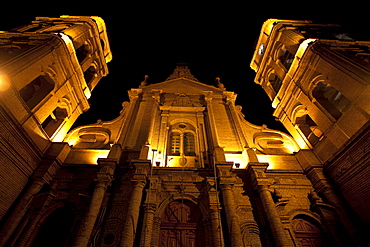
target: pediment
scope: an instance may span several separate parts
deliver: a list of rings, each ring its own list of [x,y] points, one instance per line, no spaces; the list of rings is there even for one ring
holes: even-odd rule
[[[142,87],[143,91],[155,89],[161,90],[164,93],[173,93],[194,94],[199,94],[203,92],[204,91],[209,91],[216,92],[222,94],[223,90],[216,87],[205,84],[185,78],[176,78],[178,79],[168,80],[163,82]]]

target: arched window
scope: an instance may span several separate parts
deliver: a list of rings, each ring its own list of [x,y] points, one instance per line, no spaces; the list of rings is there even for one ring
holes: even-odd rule
[[[331,114],[335,119],[339,119],[344,111],[349,107],[350,101],[336,89],[328,84],[324,81],[319,81],[314,89],[313,88],[312,94],[313,96],[321,106],[325,108],[325,110]]]
[[[68,115],[67,110],[63,108],[57,107],[44,121],[42,124],[42,126],[49,137],[53,137],[52,136],[54,133],[59,127],[63,122],[64,120]]]
[[[169,136],[169,140],[168,153],[171,156],[195,156],[196,154],[195,141],[194,128],[191,124],[185,123],[177,123],[173,125],[172,124]]]
[[[76,55],[79,63],[82,64],[87,57],[92,53],[91,50],[91,46],[88,42],[84,42],[86,43],[76,49]]]
[[[31,82],[25,86],[19,91],[20,95],[27,105],[31,110],[39,103],[53,90],[54,86],[54,82],[50,77],[46,76],[39,76]]]
[[[269,82],[276,94],[277,94],[280,89],[282,85],[282,80],[274,73],[270,73],[268,78]]]
[[[97,76],[97,71],[96,66],[92,65],[84,72],[84,76],[85,80],[91,90],[92,89],[94,88],[92,87],[96,85],[91,85],[91,84],[93,81]]]
[[[319,129],[317,125],[308,114],[305,114],[301,116],[297,116],[295,122],[298,127],[303,134],[312,145],[315,145],[320,139],[323,135],[323,132]]]
[[[46,118],[42,124],[41,124],[45,131],[48,135],[50,137],[54,136],[53,135],[63,123],[66,118],[68,117],[71,110],[71,104],[69,100],[65,97],[64,97],[58,102],[57,106],[53,112]]]
[[[294,59],[294,54],[293,54],[286,49],[282,48],[284,49],[280,49],[278,55],[278,59],[283,65],[287,70],[289,69]]]
[[[173,156],[183,156],[181,155],[188,156],[195,156],[195,141],[194,134],[190,132],[183,132],[185,133],[177,132],[171,132],[170,135],[170,155]]]

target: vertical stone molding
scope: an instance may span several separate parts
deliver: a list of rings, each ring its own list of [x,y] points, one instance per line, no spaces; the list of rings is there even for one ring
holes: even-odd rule
[[[144,207],[144,216],[142,233],[141,234],[140,247],[150,247],[153,234],[154,216],[155,216],[156,206],[155,204],[145,204]]]
[[[44,180],[35,178],[37,179],[33,179],[33,180],[23,196],[14,209],[6,222],[2,228],[0,232],[0,246],[5,246],[6,243],[9,239],[11,235],[14,231],[23,217],[29,204],[30,203],[33,196],[38,193],[46,182]]]
[[[258,191],[268,220],[270,225],[271,230],[273,234],[276,245],[277,246],[289,246],[287,242],[286,241],[286,235],[285,235],[283,226],[280,220],[280,218],[275,206],[271,193],[268,186],[266,185],[259,185],[258,187]]]
[[[121,240],[120,247],[132,247],[134,243],[137,226],[140,208],[141,200],[142,200],[143,190],[145,186],[145,182],[143,181],[134,181],[134,184],[132,189],[131,194],[129,205],[127,211],[125,222],[123,228],[122,236]]]
[[[230,238],[231,243],[233,247],[240,247],[244,246],[243,244],[240,226],[238,217],[236,213],[236,209],[235,200],[233,193],[233,189],[232,185],[228,184],[222,184],[220,187],[222,194],[228,226]]]
[[[219,179],[220,188],[223,200],[223,206],[224,206],[230,239],[232,246],[243,246],[243,240],[241,232],[239,219],[236,213],[237,209],[235,204],[235,200],[233,190],[233,185],[236,181],[235,175],[232,171],[232,163],[226,163],[222,164],[217,164],[217,175]]]
[[[351,238],[353,243],[357,243],[360,244],[360,239],[356,231],[357,228],[354,225],[352,221],[348,215],[345,209],[341,200],[335,191],[334,192],[333,186],[324,173],[322,167],[315,167],[311,166],[306,170],[307,176],[312,183],[314,188],[318,193],[322,193],[330,204],[335,208],[338,215],[342,223],[346,229]]]
[[[75,240],[74,247],[85,247],[88,245],[94,225],[98,216],[105,194],[107,187],[110,186],[113,179],[113,175],[116,165],[116,164],[113,160],[103,159],[99,159],[98,162],[102,167],[97,176],[95,188],[93,193],[89,207],[81,224],[80,229],[77,235]]]
[[[59,143],[55,142],[50,146],[45,156],[32,176],[31,181],[29,186],[23,195],[14,208],[14,209],[0,231],[0,246],[4,246],[24,216],[32,200],[32,197],[37,194],[46,183],[50,183],[55,175],[57,173],[70,150],[68,143]]]
[[[269,186],[270,185],[268,179],[265,174],[265,171],[269,164],[261,163],[250,163],[248,167],[248,171],[251,177],[253,186],[258,192],[260,196],[262,204],[274,238],[276,246],[281,247],[285,246],[289,246],[286,234],[285,235],[283,224],[282,224],[270,191]]]
[[[212,230],[214,246],[217,247],[222,247],[224,246],[223,241],[222,227],[221,223],[220,212],[220,207],[218,207],[215,205],[216,206],[211,206],[210,211],[211,226]]]

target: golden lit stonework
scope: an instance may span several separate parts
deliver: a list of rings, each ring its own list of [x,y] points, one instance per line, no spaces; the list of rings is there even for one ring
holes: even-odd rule
[[[275,118],[285,126],[287,133],[252,124],[236,103],[237,94],[226,89],[220,78],[216,78],[216,87],[197,80],[186,64],[180,63],[165,81],[148,84],[148,76],[135,88],[130,89],[118,117],[109,121],[100,121],[69,130],[80,114],[89,108],[88,100],[100,79],[109,73],[107,64],[112,58],[104,20],[100,17],[62,16],[58,18],[38,17],[31,23],[8,32],[0,32],[0,218],[0,246],[19,247],[73,246],[78,247],[142,247],[315,246],[370,246],[369,238],[364,234],[370,230],[369,196],[370,192],[369,146],[370,94],[370,42],[353,40],[336,25],[325,25],[304,21],[270,19],[263,24],[250,65],[256,73],[255,82],[261,86],[271,100]]]

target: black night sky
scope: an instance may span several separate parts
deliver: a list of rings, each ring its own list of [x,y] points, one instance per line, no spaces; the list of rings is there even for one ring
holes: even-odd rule
[[[121,109],[121,103],[128,100],[127,90],[138,87],[145,75],[149,75],[149,83],[163,82],[173,71],[177,63],[182,62],[187,63],[192,73],[200,82],[215,86],[215,77],[220,77],[227,90],[239,94],[236,103],[243,106],[243,112],[249,122],[258,125],[267,124],[268,128],[281,129],[281,125],[273,119],[271,102],[260,86],[254,83],[254,72],[249,66],[259,32],[264,21],[270,18],[312,20],[317,23],[328,23],[341,24],[356,40],[370,40],[369,27],[370,21],[365,6],[343,6],[323,1],[319,7],[318,2],[304,1],[296,1],[291,5],[285,1],[275,1],[271,3],[264,1],[239,1],[235,3],[228,1],[208,2],[199,0],[196,4],[189,1],[177,1],[165,2],[157,1],[126,3],[122,1],[80,1],[68,2],[62,1],[42,3],[38,1],[20,2],[15,1],[1,5],[0,30],[6,30],[29,23],[37,16],[46,16],[57,17],[61,15],[93,15],[102,17],[106,23],[111,43],[113,59],[108,65],[110,74],[101,80],[90,98],[91,109],[82,115],[76,125],[95,123],[99,118],[104,121],[111,120],[118,116]]]

